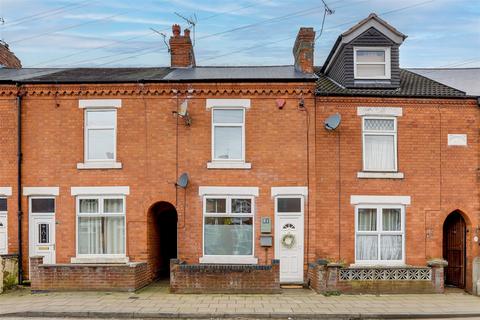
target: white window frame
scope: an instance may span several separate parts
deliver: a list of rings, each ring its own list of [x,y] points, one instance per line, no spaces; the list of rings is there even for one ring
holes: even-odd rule
[[[354,47],[354,79],[365,80],[387,79],[391,79],[391,47]],[[357,71],[357,64],[368,65],[385,65],[385,76],[362,77],[358,76]],[[385,51],[385,62],[365,62],[357,63],[357,51]]]
[[[397,136],[397,118],[389,116],[362,116],[362,154],[363,172],[398,172],[398,167]],[[368,135],[376,135],[387,136],[385,135],[393,136],[394,140],[394,168],[390,170],[384,169],[366,169],[366,148],[365,137]],[[365,120],[394,120],[394,131],[383,131],[369,130],[365,130]]]
[[[76,221],[75,225],[76,241],[76,259],[72,259],[72,262],[81,262],[90,259],[93,261],[98,261],[102,259],[121,259],[117,261],[122,261],[126,259],[127,243],[127,236],[126,213],[126,197],[123,195],[80,195],[76,196]],[[79,254],[79,218],[81,217],[124,217],[124,229],[125,233],[124,238],[124,246],[125,252],[122,254]],[[104,203],[104,199],[123,199],[123,213],[104,213],[103,210]],[[98,199],[98,213],[80,213],[80,199]]]
[[[255,257],[255,196],[251,195],[227,195],[223,194],[215,195],[203,195],[202,235],[202,256],[200,259],[200,263],[216,263],[239,264],[255,264],[259,261]],[[205,217],[235,217],[252,218],[252,255],[205,255]],[[243,213],[231,213],[231,199],[251,199],[251,213],[247,214]],[[206,205],[207,199],[226,199],[226,213],[206,213]]]
[[[112,163],[116,162],[117,152],[117,110],[114,108],[86,108],[84,112],[84,155],[85,163]],[[111,130],[112,128],[114,131],[114,152],[113,159],[90,159],[88,156],[89,145],[88,134],[90,130]],[[111,126],[88,126],[88,112],[114,112],[114,123],[113,127]]]
[[[245,108],[240,107],[236,108],[231,107],[227,108],[223,107],[215,107],[211,109],[211,122],[212,126],[211,135],[212,142],[211,147],[211,154],[213,162],[245,162]],[[242,157],[239,159],[229,159],[215,158],[215,127],[241,127],[242,131]],[[242,123],[214,123],[214,112],[219,110],[227,110],[231,111],[234,110],[238,110],[242,111]]]
[[[359,204],[355,206],[355,236],[354,240],[355,256],[355,265],[405,265],[405,205],[387,204]],[[402,259],[398,260],[381,260],[381,235],[402,235]],[[357,235],[377,235],[378,247],[377,260],[357,260]],[[359,209],[377,209],[377,231],[358,231],[358,215]],[[383,227],[382,218],[383,216],[382,209],[401,209],[401,231],[385,231],[381,230]]]
[[[7,210],[5,211],[0,211],[0,216],[5,217],[5,226],[4,224],[6,239],[6,246],[5,251],[0,251],[0,254],[8,254],[8,239],[9,241],[8,234],[8,201],[7,197],[1,194],[0,195],[0,199],[5,199],[7,202]]]

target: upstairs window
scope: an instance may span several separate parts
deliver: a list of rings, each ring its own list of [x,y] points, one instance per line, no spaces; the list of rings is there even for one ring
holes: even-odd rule
[[[244,154],[245,136],[244,123],[245,121],[243,108],[235,109],[231,108],[227,109],[214,108],[212,114],[212,152],[214,161],[244,161]]]
[[[85,114],[85,160],[88,162],[114,162],[116,159],[116,109],[86,109]]]
[[[395,117],[363,117],[363,161],[364,171],[373,171],[388,172],[397,171],[397,126]]]
[[[355,79],[391,79],[390,52],[390,47],[354,47],[354,73]]]

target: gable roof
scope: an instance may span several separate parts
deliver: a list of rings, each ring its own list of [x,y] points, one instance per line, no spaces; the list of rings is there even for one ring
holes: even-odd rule
[[[400,69],[400,87],[395,89],[356,88],[346,88],[340,85],[321,72],[321,67],[317,67],[316,72],[319,77],[316,87],[316,95],[321,96],[368,96],[391,97],[408,97],[431,98],[464,98],[469,97],[464,92],[440,83],[425,77],[404,69]]]
[[[407,70],[432,79],[436,81],[449,86],[465,92],[468,95],[480,97],[480,68],[410,68]]]

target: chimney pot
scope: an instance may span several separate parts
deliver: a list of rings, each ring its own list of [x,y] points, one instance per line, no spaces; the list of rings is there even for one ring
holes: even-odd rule
[[[313,28],[308,28],[302,27],[299,31],[293,48],[293,52],[295,63],[295,69],[300,72],[305,73],[314,73],[314,52],[315,32]]]
[[[176,24],[175,23],[172,27],[172,32],[174,36],[174,37],[178,37],[179,36],[181,32],[181,28],[180,25]]]
[[[186,37],[190,37],[190,31],[187,27],[185,30],[184,28],[184,36]]]

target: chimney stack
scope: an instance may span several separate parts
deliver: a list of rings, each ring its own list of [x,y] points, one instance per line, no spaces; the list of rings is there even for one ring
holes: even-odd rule
[[[295,69],[300,72],[307,73],[314,73],[314,52],[315,32],[313,28],[308,28],[302,27],[299,31],[293,48],[293,52],[295,63]]]
[[[177,23],[172,26],[172,35],[169,40],[171,59],[171,68],[190,68],[195,66],[195,60],[193,46],[190,36],[190,30],[185,28],[183,36],[181,33],[181,28]]]
[[[9,50],[9,48],[8,44],[3,41],[0,41],[0,67],[18,69],[22,68],[21,61],[16,57],[14,53]]]

